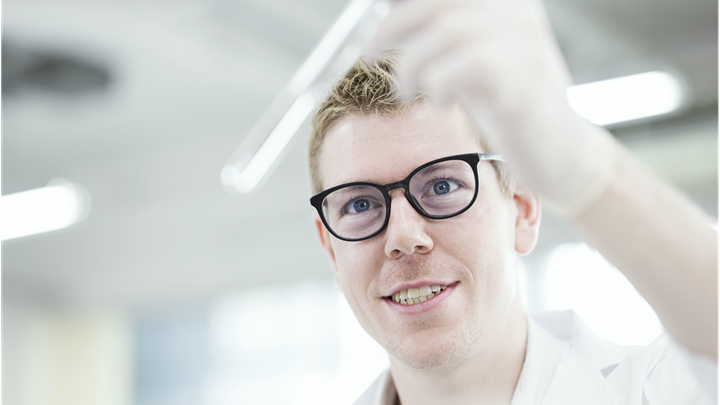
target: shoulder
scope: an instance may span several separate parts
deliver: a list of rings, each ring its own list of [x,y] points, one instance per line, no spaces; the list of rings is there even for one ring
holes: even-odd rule
[[[564,343],[565,349],[559,359],[553,382],[555,389],[548,392],[561,391],[593,380],[593,385],[603,392],[610,403],[645,404],[695,404],[712,403],[716,398],[717,362],[689,352],[665,333],[647,346],[622,346],[603,339],[592,331],[574,311],[557,311],[532,314],[532,321],[555,339]]]

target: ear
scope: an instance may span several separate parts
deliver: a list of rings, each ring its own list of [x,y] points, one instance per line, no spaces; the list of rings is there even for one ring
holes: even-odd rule
[[[522,255],[528,255],[534,248],[538,238],[541,219],[541,205],[539,196],[531,192],[516,182],[513,186],[513,202],[517,210],[517,216],[515,226],[515,250]]]
[[[330,235],[317,212],[314,212],[314,221],[317,233],[320,240],[321,244],[327,255],[330,262],[332,268],[335,274],[335,280],[338,287],[342,293],[342,289],[339,280],[339,275],[333,247],[330,241]]]

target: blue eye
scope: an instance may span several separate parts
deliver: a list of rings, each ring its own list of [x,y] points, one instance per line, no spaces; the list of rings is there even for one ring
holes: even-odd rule
[[[448,193],[451,189],[450,184],[446,181],[437,181],[433,186],[433,190],[436,195],[440,195]]]
[[[364,199],[359,199],[355,201],[354,200],[353,207],[355,212],[358,213],[366,211],[370,208],[370,204],[368,200]]]

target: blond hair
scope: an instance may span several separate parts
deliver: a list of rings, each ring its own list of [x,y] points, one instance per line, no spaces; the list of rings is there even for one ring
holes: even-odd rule
[[[312,190],[313,194],[320,192],[323,188],[319,164],[322,144],[329,129],[332,125],[343,117],[353,114],[393,116],[399,114],[418,103],[427,101],[427,93],[421,93],[413,99],[408,101],[401,99],[397,87],[397,81],[393,73],[397,63],[397,52],[392,51],[384,54],[375,61],[368,61],[360,58],[332,89],[328,97],[319,107],[313,116],[308,158]],[[507,173],[503,162],[491,161],[495,169],[500,186],[504,195],[509,196],[509,183]],[[478,132],[478,140],[480,145],[485,152],[490,152],[489,144]]]

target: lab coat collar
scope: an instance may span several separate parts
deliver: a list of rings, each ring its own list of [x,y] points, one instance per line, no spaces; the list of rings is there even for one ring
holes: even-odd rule
[[[638,349],[634,347],[626,348],[616,345],[597,336],[578,316],[573,310],[568,311],[540,312],[528,317],[528,344],[525,362],[513,399],[512,405],[542,404],[547,405],[576,404],[580,403],[599,405],[617,404],[618,400],[603,373],[617,365],[628,353]]]
[[[573,405],[581,403],[587,405],[614,405],[619,403],[603,373],[610,370],[628,354],[638,347],[622,347],[609,342],[597,336],[571,309],[567,311],[539,312],[528,316],[528,344],[522,370],[510,405]],[[394,405],[397,395],[390,369],[384,371],[358,400],[356,404]]]

